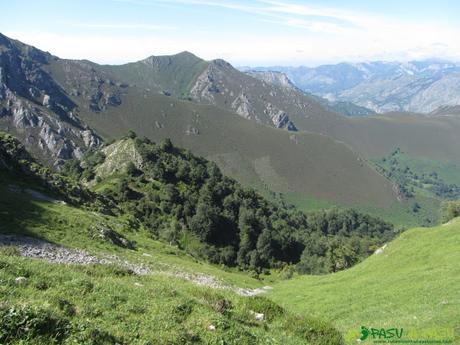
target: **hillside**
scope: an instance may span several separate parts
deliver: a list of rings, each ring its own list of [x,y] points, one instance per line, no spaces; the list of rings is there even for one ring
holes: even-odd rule
[[[311,247],[318,243],[323,250],[314,252],[316,263],[303,271],[329,272],[343,269],[368,256],[376,246],[393,237],[395,233],[393,226],[379,219],[351,210],[334,210],[312,214],[301,213],[289,206],[267,200],[253,190],[244,188],[234,180],[223,175],[216,164],[194,155],[189,151],[175,147],[168,139],[157,145],[147,139],[136,138],[134,134],[101,149],[87,153],[82,160],[69,160],[61,169],[63,175],[52,172],[32,160],[20,143],[10,136],[0,132],[0,162],[7,175],[17,175],[17,179],[36,184],[40,189],[22,189],[14,184],[6,188],[32,195],[49,194],[42,199],[50,199],[49,192],[59,199],[77,207],[109,215],[126,217],[134,228],[143,227],[150,236],[177,245],[188,253],[202,260],[251,271],[258,274],[267,269],[309,260],[313,255]],[[19,217],[16,213],[8,219],[12,228],[21,228]],[[109,227],[107,232],[115,237],[114,241],[122,243],[126,241]],[[330,256],[330,248],[337,249],[336,255]]]
[[[0,289],[0,342],[7,344],[83,344],[87,345],[120,344],[205,344],[209,343],[246,344],[302,344],[323,345],[322,338],[326,336],[330,345],[342,345],[341,335],[328,324],[317,319],[297,316],[288,312],[264,297],[256,295],[264,291],[260,282],[242,273],[221,270],[217,267],[200,262],[177,248],[154,240],[129,217],[104,214],[68,204],[32,179],[1,169],[0,206],[2,215],[0,222],[0,278],[2,282]]]
[[[155,234],[142,217],[132,217],[142,203],[141,193],[153,192],[151,199],[156,208],[153,219],[159,219],[164,226],[179,211],[173,201],[188,197],[196,173],[179,162],[185,158],[198,167],[204,160],[162,143],[151,152],[149,142],[136,143],[134,139],[125,139],[102,148],[105,156],[86,155],[83,170],[75,171],[88,181],[95,180],[94,193],[107,195],[99,201],[104,204],[113,198],[118,206],[99,211],[97,202],[81,203],[83,199],[66,199],[69,187],[61,182],[58,189],[49,189],[56,183],[42,184],[50,179],[60,181],[56,173],[43,174],[43,168],[24,170],[30,164],[30,158],[19,143],[9,136],[2,135],[0,150],[0,207],[3,215],[0,219],[0,248],[1,279],[6,282],[0,293],[4,302],[0,308],[3,341],[20,344],[20,340],[36,344],[62,343],[107,344],[140,344],[150,341],[167,344],[202,343],[224,340],[230,344],[267,344],[289,344],[340,345],[343,341],[331,323],[349,340],[355,338],[361,325],[382,327],[400,326],[409,329],[438,326],[453,327],[457,318],[457,255],[459,222],[437,228],[410,230],[358,265],[342,272],[321,276],[303,276],[280,282],[280,277],[293,275],[288,269],[274,270],[260,281],[234,269],[211,265],[198,260],[206,248],[192,241],[193,247],[172,246],[153,239]],[[368,245],[375,221],[365,216],[330,211],[308,216],[308,224],[317,226],[301,232],[310,246],[302,255],[303,260],[297,265],[300,270],[325,273],[318,264],[328,262],[333,271],[349,267],[358,238],[365,239],[359,246]],[[303,216],[296,211],[282,216],[287,223],[281,224],[276,209],[269,205],[268,209],[257,211],[256,218],[265,213],[271,214],[264,222],[283,225],[283,238],[291,242],[285,229],[291,224],[297,229]],[[309,256],[324,247],[321,231],[327,231],[332,241],[325,258]],[[224,190],[232,190],[231,181],[220,180],[216,174],[212,199]],[[177,178],[179,170],[183,179],[174,183],[180,190],[179,195],[170,192],[165,179]],[[134,175],[120,195],[105,191],[116,191],[126,172]],[[142,153],[155,156],[156,167],[149,174],[148,164]],[[274,239],[264,242],[259,239],[256,249],[269,248]],[[380,240],[389,240],[392,236],[385,232],[376,234]],[[161,225],[158,229],[162,241],[175,242],[163,234]],[[337,240],[349,236],[351,241],[343,246]],[[393,308],[382,314],[382,301]],[[249,212],[256,202],[257,198],[246,204]],[[352,302],[366,300],[366,308]],[[120,164],[130,157],[133,166]],[[263,320],[257,320],[255,312],[263,314]],[[354,226],[347,235],[345,224]],[[80,196],[85,194],[86,187],[81,186]],[[203,192],[209,191],[209,184],[204,184]],[[382,289],[382,281],[390,285]],[[150,214],[143,208],[142,215]],[[241,190],[236,195],[248,193]],[[263,254],[274,252],[268,249]],[[268,283],[272,288],[263,288]]]
[[[52,160],[54,164],[62,164],[61,157],[70,158],[80,156],[87,147],[95,147],[101,144],[100,136],[108,140],[125,134],[129,129],[133,129],[140,135],[156,140],[168,137],[178,144],[216,161],[225,172],[247,185],[256,187],[268,194],[270,191],[303,195],[345,205],[356,205],[370,202],[377,207],[386,207],[397,202],[391,184],[379,175],[347,147],[323,136],[309,133],[290,133],[245,120],[236,114],[237,108],[222,109],[229,93],[218,94],[212,105],[200,105],[195,102],[177,99],[184,93],[178,90],[187,86],[191,90],[197,82],[199,73],[203,74],[211,68],[222,80],[212,79],[217,83],[227,82],[233,87],[234,99],[240,93],[252,92],[251,85],[256,83],[260,94],[251,96],[255,101],[250,117],[274,126],[273,119],[289,127],[289,122],[286,110],[278,111],[277,103],[260,98],[262,94],[279,102],[291,103],[291,95],[282,95],[282,90],[272,90],[270,85],[240,73],[229,65],[218,61],[207,63],[189,53],[183,53],[169,57],[152,57],[141,62],[120,66],[100,66],[91,62],[60,59],[18,42],[4,38],[10,48],[7,52],[11,58],[24,59],[35,65],[32,72],[18,71],[30,76],[44,75],[73,107],[68,109],[66,115],[78,121],[84,130],[85,143],[79,142],[78,151],[64,157],[59,148],[58,135],[69,141],[75,131],[59,130],[65,126],[63,115],[48,114],[59,119],[50,130],[40,121],[18,125],[14,115],[3,116],[0,120],[1,127],[18,136],[30,151],[39,157],[47,157],[46,162]],[[50,134],[49,145],[35,144],[36,132]],[[297,100],[296,110],[306,106],[301,93],[296,93]],[[65,101],[53,96],[51,102],[61,108]],[[36,100],[31,98],[34,103],[33,116],[41,109]],[[11,68],[7,61],[2,66],[5,77]],[[32,55],[19,52],[23,50],[34,51]],[[48,152],[45,148],[52,145],[54,150]],[[316,119],[323,123],[320,114]],[[203,99],[196,102],[210,103]]]
[[[35,48],[10,39],[0,33],[0,130],[6,130],[20,138],[34,154],[49,165],[61,164],[64,160],[74,157],[81,156],[84,150],[99,145],[101,141],[100,137],[76,116],[77,106],[68,95],[48,73],[43,70],[43,66],[53,63],[56,58]]]
[[[406,225],[425,224],[424,217],[411,211],[412,205],[398,195],[398,186],[377,172],[371,162],[389,154],[399,148],[415,159],[430,159],[441,163],[460,162],[458,129],[460,121],[457,117],[431,116],[395,113],[363,118],[348,118],[326,109],[313,98],[295,89],[290,90],[252,77],[235,69],[229,64],[221,60],[206,62],[187,52],[172,56],[152,57],[145,60],[120,66],[103,66],[84,60],[80,61],[60,59],[29,46],[2,36],[6,48],[2,52],[3,89],[7,90],[9,95],[30,103],[29,111],[4,106],[0,124],[1,128],[17,136],[35,156],[45,163],[59,167],[68,158],[81,157],[84,151],[101,145],[103,140],[117,139],[131,129],[155,141],[170,138],[176,143],[216,162],[223,171],[247,186],[256,187],[266,195],[283,192],[285,198],[299,206],[308,209],[334,205],[356,207]],[[32,90],[41,88],[45,93],[19,95],[21,91],[7,77],[13,70],[23,76],[20,80]],[[436,205],[429,206],[427,201],[426,209],[430,219],[434,219]],[[12,59],[28,61],[23,67],[11,63]],[[39,84],[39,80],[47,80],[46,85]]]
[[[455,333],[458,341],[458,327],[460,294],[457,287],[460,283],[460,271],[458,266],[460,237],[460,224],[458,220],[435,228],[419,228],[406,231],[382,249],[380,254],[375,254],[353,268],[339,273],[323,276],[302,276],[275,285],[268,296],[288,309],[301,314],[311,312],[317,315],[326,316],[343,333],[350,344],[355,343],[355,339],[359,337],[361,326],[377,328],[404,328],[406,332],[414,334],[416,339],[426,338],[427,331],[437,329],[441,331],[434,334],[437,339],[451,339]]]
[[[86,155],[82,161],[68,161],[63,168],[66,178],[35,163],[17,140],[6,134],[0,134],[0,210],[0,251],[1,279],[7,283],[0,291],[1,341],[6,343],[61,344],[79,343],[90,344],[142,344],[149,341],[165,344],[210,343],[222,341],[231,344],[266,344],[268,338],[272,344],[342,344],[342,338],[334,328],[319,319],[292,314],[262,296],[252,297],[269,291],[260,282],[230,267],[238,264],[239,269],[284,268],[288,260],[295,262],[295,250],[304,249],[302,257],[312,270],[324,272],[340,270],[352,265],[393,234],[392,226],[377,219],[351,211],[334,211],[307,215],[275,205],[250,190],[243,189],[233,180],[223,177],[214,164],[174,146],[167,140],[157,146],[146,139],[140,140],[131,133],[129,137]],[[308,259],[314,243],[325,248],[314,266]],[[218,263],[225,268],[204,264],[204,260]],[[122,318],[125,326],[117,325]]]
[[[460,152],[454,148],[460,144],[460,138],[457,134],[460,127],[460,119],[456,117],[433,117],[410,113],[390,113],[372,117],[348,119],[348,122],[336,123],[335,127],[330,127],[326,133],[349,144],[354,150],[369,158],[373,158],[387,155],[398,148],[414,157],[426,158],[444,162],[460,162]]]
[[[170,56],[152,56],[140,61],[117,66],[110,65],[97,67],[115,76],[119,79],[142,88],[147,88],[160,93],[168,94],[183,98],[187,97],[196,79],[208,66],[207,62],[188,52],[184,52]]]
[[[227,62],[222,60],[214,60],[206,62],[188,53],[182,53],[174,56],[154,57],[127,65],[117,66],[100,66],[102,70],[109,73],[115,78],[122,80],[127,77],[130,83],[142,89],[147,89],[181,98],[188,99],[197,103],[213,105],[225,110],[233,112],[244,118],[275,127],[296,131],[296,125],[290,119],[291,114],[296,113],[306,114],[311,113],[310,109],[319,106],[316,101],[296,89],[287,89],[282,86],[260,80],[237,70]],[[157,72],[155,62],[168,61],[167,67],[164,73],[171,71],[166,79],[163,74]],[[320,114],[324,118],[335,118],[336,114]],[[184,85],[179,94],[176,89],[175,85]],[[141,75],[137,70],[146,70]],[[154,61],[147,65],[146,61]]]

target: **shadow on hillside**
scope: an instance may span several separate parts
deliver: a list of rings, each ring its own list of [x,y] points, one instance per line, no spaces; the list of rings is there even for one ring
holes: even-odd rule
[[[51,219],[49,213],[46,212],[45,207],[41,205],[48,202],[53,203],[52,199],[46,200],[34,197],[33,193],[29,193],[32,189],[15,183],[15,180],[6,178],[2,174],[0,184],[0,234],[8,234],[34,237],[40,239],[45,239],[40,235],[39,228],[51,227],[53,222],[60,219]]]

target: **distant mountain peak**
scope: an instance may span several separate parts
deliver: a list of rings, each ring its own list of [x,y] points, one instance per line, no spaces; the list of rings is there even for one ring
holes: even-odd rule
[[[151,64],[155,64],[161,62],[166,62],[166,61],[170,62],[174,60],[181,61],[199,62],[204,61],[204,60],[198,57],[192,53],[188,51],[183,51],[181,52],[176,54],[168,55],[152,55],[138,62],[141,62]]]
[[[210,63],[220,67],[229,68],[234,68],[230,63],[222,59],[213,59],[215,60],[211,60]]]
[[[429,113],[441,106],[446,105],[451,106],[460,104],[460,65],[455,63],[439,59],[425,59],[427,60],[400,62],[396,61],[371,61],[350,63],[344,62],[333,65],[331,64],[314,67],[281,67],[277,66],[253,68],[258,71],[267,71],[272,70],[286,73],[290,80],[299,88],[305,92],[336,102],[352,103],[379,113],[395,111],[403,111]]]
[[[171,56],[180,57],[185,57],[192,58],[200,60],[203,60],[191,52],[189,51],[182,51],[178,53]]]

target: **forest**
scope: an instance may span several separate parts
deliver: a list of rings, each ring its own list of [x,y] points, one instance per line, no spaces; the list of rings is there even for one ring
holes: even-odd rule
[[[148,139],[141,139],[131,132],[124,140],[131,140],[142,157],[142,167],[136,166],[132,161],[128,165],[126,171],[111,177],[109,183],[95,174],[96,167],[106,159],[101,150],[90,152],[81,160],[67,161],[61,173],[80,181],[93,181],[104,199],[112,200],[122,211],[133,216],[155,238],[178,246],[199,259],[252,271],[258,274],[269,268],[281,268],[292,264],[299,273],[313,273],[318,274],[338,271],[350,267],[369,255],[381,245],[394,237],[395,233],[392,225],[380,219],[363,214],[352,209],[332,209],[306,214],[290,206],[266,199],[252,189],[244,187],[234,180],[223,175],[217,165],[184,149],[175,147],[169,139],[157,144]]]

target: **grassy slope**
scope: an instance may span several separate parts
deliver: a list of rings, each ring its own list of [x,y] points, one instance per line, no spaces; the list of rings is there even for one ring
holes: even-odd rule
[[[396,154],[395,158],[400,162],[400,165],[408,166],[411,170],[420,175],[425,174],[429,175],[430,173],[435,172],[440,176],[438,177],[446,183],[460,185],[460,164],[453,162],[445,162],[433,159],[426,158],[422,157],[415,157],[407,154],[403,152]]]
[[[389,183],[369,169],[364,162],[365,169],[358,168],[357,156],[332,141],[310,134],[314,132],[325,134],[342,141],[353,150],[370,159],[389,153],[398,147],[412,156],[422,159],[460,162],[460,156],[458,152],[460,123],[459,119],[446,117],[432,118],[411,114],[391,114],[362,119],[348,119],[326,110],[308,97],[278,90],[272,96],[268,86],[226,65],[216,67],[219,72],[218,88],[222,89],[222,85],[236,92],[245,85],[251,88],[244,91],[249,94],[255,111],[262,114],[265,102],[270,102],[284,109],[298,127],[311,133],[294,134],[304,140],[287,140],[288,134],[283,135],[241,119],[230,113],[215,107],[199,106],[190,102],[179,102],[172,97],[160,96],[159,91],[166,90],[179,97],[188,90],[207,63],[189,53],[182,53],[173,56],[153,57],[140,62],[118,66],[104,66],[94,65],[96,69],[105,71],[117,78],[135,84],[140,88],[130,87],[120,107],[109,107],[107,112],[95,113],[82,111],[82,117],[107,138],[118,137],[131,128],[143,135],[156,139],[171,137],[176,144],[186,147],[217,162],[225,173],[234,177],[244,184],[254,187],[269,194],[269,190],[286,193],[286,199],[295,199],[294,204],[304,209],[316,208],[325,205],[352,206],[404,226],[426,225],[437,218],[436,210],[439,205],[434,199],[424,196],[416,201],[427,208],[417,214],[411,212],[413,202],[397,202]],[[228,109],[232,98],[226,93],[214,94],[217,106]],[[53,76],[65,84],[58,64],[52,68]],[[304,109],[296,107],[296,103],[309,105]],[[199,131],[198,135],[190,134],[195,128]],[[304,142],[294,146],[295,141]],[[83,100],[75,98],[77,104]],[[267,122],[261,114],[262,121]]]
[[[272,299],[289,309],[300,314],[309,314],[325,316],[329,319],[344,333],[357,330],[363,325],[370,327],[403,327],[407,329],[419,329],[433,327],[443,327],[458,328],[458,321],[460,317],[460,268],[458,264],[460,260],[460,221],[449,225],[432,228],[418,228],[406,231],[398,238],[389,244],[382,254],[372,256],[351,269],[334,274],[323,276],[303,276],[277,284],[269,294]]]
[[[73,332],[67,343],[88,344],[189,344],[193,343],[222,344],[323,344],[319,338],[311,337],[317,331],[336,332],[317,319],[298,317],[284,311],[267,299],[239,297],[230,291],[212,289],[160,274],[141,276],[132,275],[125,270],[109,266],[80,266],[52,264],[41,261],[13,256],[8,251],[0,250],[0,299],[3,305],[46,310],[71,321]],[[97,255],[114,254],[133,263],[142,263],[155,271],[171,273],[176,271],[208,274],[240,287],[260,287],[262,283],[242,273],[231,270],[225,271],[218,267],[198,262],[178,249],[152,240],[144,230],[131,230],[123,218],[106,216],[64,205],[34,200],[26,193],[13,192],[7,187],[12,184],[26,188],[40,189],[0,172],[0,233],[11,233],[33,236],[74,248],[80,248]],[[90,237],[88,229],[95,224],[106,224],[138,244],[136,250],[123,249]],[[224,298],[233,305],[229,312],[223,314],[215,310],[216,303]],[[256,322],[250,310],[266,313],[267,321]],[[30,339],[25,342],[13,342],[13,344],[49,344],[49,340]],[[25,284],[15,284],[15,278],[20,276],[28,277]],[[107,342],[95,342],[96,333]],[[210,331],[206,328],[211,324],[216,326],[216,331]],[[339,344],[341,340],[337,339],[329,344]]]
[[[268,300],[259,298],[242,298],[228,292],[199,287],[187,282],[161,276],[134,276],[106,267],[60,266],[28,259],[0,255],[0,262],[4,268],[0,273],[3,284],[0,288],[2,302],[34,309],[50,311],[58,317],[71,320],[73,329],[65,344],[162,344],[167,345],[198,344],[230,344],[234,345],[273,344],[312,344],[302,335],[309,333],[313,324],[307,321],[301,326],[302,319],[284,313]],[[217,302],[224,300],[230,302],[233,308],[225,314],[221,314],[214,309]],[[256,322],[250,312],[254,309],[265,312],[270,321]],[[9,344],[51,344],[48,339],[39,340],[32,338],[22,342],[12,342]],[[18,275],[27,276],[27,283],[19,286],[13,281]],[[211,331],[206,328],[213,324],[217,330]],[[322,344],[317,339],[315,344]]]
[[[421,157],[414,156],[401,152],[392,157],[397,160],[399,167],[403,169],[407,166],[411,171],[419,176],[425,175],[428,176],[432,173],[436,172],[441,182],[448,184],[460,185],[460,167],[459,163],[442,161]],[[404,213],[411,215],[422,220],[424,225],[437,223],[439,216],[439,207],[443,199],[430,190],[431,185],[428,185],[423,188],[418,187],[414,187],[414,197],[405,201],[410,205],[418,204],[422,207],[416,214],[410,211],[410,206]],[[377,164],[382,165],[387,169],[391,169],[389,156],[385,156],[388,161],[382,162],[380,157],[372,160]],[[394,210],[393,215],[402,214],[401,210]],[[413,183],[408,185],[413,187]]]
[[[117,66],[113,65],[97,66],[101,69],[113,75],[118,79],[145,88],[150,88],[161,91],[166,91],[177,96],[182,96],[187,95],[193,83],[201,72],[206,68],[207,62],[199,58],[188,52],[183,52],[178,54],[170,56],[153,56],[141,61]]]
[[[403,151],[414,157],[422,158],[446,162],[460,162],[460,151],[456,149],[460,144],[460,139],[458,135],[460,128],[460,117],[446,117],[432,118],[420,115],[404,113],[392,113],[375,117],[361,118],[346,118],[326,129],[325,133],[344,141],[355,150],[370,158],[387,155],[399,147]]]
[[[439,218],[439,212],[440,202],[436,199],[421,196],[413,200],[396,201],[385,207],[377,207],[370,204],[356,204],[352,206],[361,211],[381,218],[393,224],[398,228],[406,229],[423,225],[426,226],[436,224]],[[299,209],[306,212],[314,210],[326,209],[334,207],[344,208],[350,207],[345,204],[336,203],[332,203],[324,199],[307,197],[296,193],[288,193],[283,196],[283,199],[294,205]],[[411,209],[415,201],[420,205],[421,209],[416,213]]]
[[[228,273],[224,271],[220,267],[204,264],[175,248],[160,242],[152,240],[144,230],[131,230],[125,217],[116,217],[90,212],[66,205],[41,201],[32,199],[30,194],[11,191],[9,185],[19,186],[23,188],[30,188],[46,194],[47,193],[34,185],[29,184],[0,172],[0,179],[2,183],[0,187],[0,233],[12,233],[36,237],[55,243],[70,247],[84,248],[91,253],[112,253],[142,263],[155,265],[158,261],[168,265],[178,265],[185,271],[208,273],[238,284],[244,287],[259,287],[261,283],[235,271]],[[105,224],[138,243],[138,250],[134,251],[125,250],[105,242],[92,239],[89,232],[90,226]],[[151,257],[143,256],[142,253],[151,253]]]
[[[312,133],[291,133],[248,121],[232,113],[210,106],[202,106],[146,91],[132,89],[120,106],[99,114],[81,114],[87,122],[107,137],[118,137],[126,133],[128,129],[133,129],[141,136],[146,136],[157,141],[170,136],[176,145],[188,148],[194,152],[212,159],[218,163],[225,173],[245,184],[261,188],[268,186],[273,190],[281,192],[297,192],[317,198],[348,204],[370,203],[380,207],[388,207],[396,198],[392,191],[390,183],[379,175],[347,147],[324,136]],[[189,127],[197,128],[199,135],[186,134]]]

